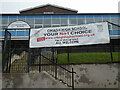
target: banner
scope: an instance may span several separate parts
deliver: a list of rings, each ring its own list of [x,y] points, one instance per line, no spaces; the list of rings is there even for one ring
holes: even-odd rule
[[[31,28],[30,35],[30,48],[47,47],[53,47],[70,46],[87,45],[96,44],[100,44],[109,43],[110,41],[108,28],[108,24],[107,22],[103,22],[101,23],[95,23],[82,25],[74,26],[55,27],[46,28],[32,29]]]

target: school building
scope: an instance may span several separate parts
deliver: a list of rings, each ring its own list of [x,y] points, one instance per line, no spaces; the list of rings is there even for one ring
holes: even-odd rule
[[[111,41],[114,47],[113,49],[114,51],[118,51],[119,45],[118,47],[120,40],[120,29],[117,25],[120,25],[120,20],[119,22],[120,15],[117,13],[82,13],[82,14],[77,12],[79,11],[73,9],[61,7],[61,6],[54,5],[50,4],[45,4],[47,5],[43,5],[32,8],[28,8],[28,9],[21,10],[19,14],[4,14],[1,16],[0,17],[0,21],[2,21],[2,24],[0,26],[0,40],[4,40],[5,29],[7,28],[9,24],[17,20],[21,20],[27,22],[31,27],[31,29],[36,28],[43,28],[56,27],[67,26],[71,26],[85,24],[100,22],[104,22],[107,21],[113,23],[115,23],[114,24],[109,24],[109,30]],[[29,35],[29,30],[25,29],[24,30],[22,29],[20,30],[17,29],[13,30],[9,30],[9,31],[11,34],[11,44],[12,48],[28,48],[29,46],[29,41],[28,43]],[[102,48],[102,45],[101,46]]]

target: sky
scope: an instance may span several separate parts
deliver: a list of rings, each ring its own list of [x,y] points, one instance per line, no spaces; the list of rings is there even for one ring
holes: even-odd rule
[[[119,0],[18,0],[20,1],[16,0],[0,0],[0,13],[19,13],[19,11],[24,9],[33,7],[45,4],[52,4],[60,6],[69,8],[73,9],[78,10],[78,13],[118,13],[118,4]]]

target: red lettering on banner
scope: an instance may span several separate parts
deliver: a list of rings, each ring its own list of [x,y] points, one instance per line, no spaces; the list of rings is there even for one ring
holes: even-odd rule
[[[66,33],[69,35],[69,32]]]
[[[60,31],[59,35],[67,35],[68,34],[69,36],[69,32],[66,33],[65,31],[65,33],[61,32]]]
[[[45,39],[45,37],[39,37],[41,38],[37,38],[37,42],[42,41],[46,40]]]
[[[91,36],[95,36],[95,34],[91,34]]]
[[[43,37],[37,38],[37,42],[42,41],[44,41],[46,39],[56,39],[69,38],[82,37],[88,37],[95,36],[94,32],[93,34],[89,34],[81,35],[70,36],[66,36],[58,37],[59,36],[55,37]],[[62,34],[62,33],[61,32],[61,34]],[[67,34],[68,34],[68,33],[67,32]]]

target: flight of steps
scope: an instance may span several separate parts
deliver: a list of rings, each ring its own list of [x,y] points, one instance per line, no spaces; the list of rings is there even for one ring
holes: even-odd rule
[[[24,51],[18,56],[19,55],[14,55],[11,60],[11,62],[10,73],[26,73],[27,71],[27,58],[28,54]]]

